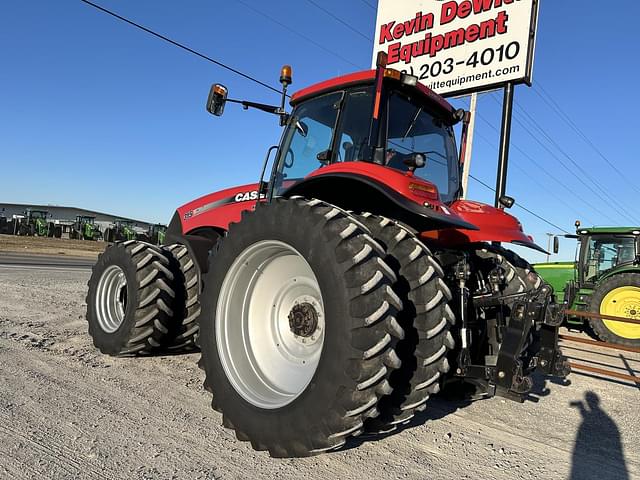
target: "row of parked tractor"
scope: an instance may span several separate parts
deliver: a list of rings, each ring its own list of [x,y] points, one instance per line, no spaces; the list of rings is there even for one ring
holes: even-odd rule
[[[167,225],[159,224],[153,224],[145,231],[141,231],[132,220],[117,219],[103,230],[97,222],[95,216],[79,215],[73,220],[54,220],[50,212],[43,210],[27,209],[23,215],[14,215],[12,219],[0,215],[0,234],[57,238],[67,237],[76,240],[115,242],[118,241],[139,240],[158,245],[164,242]]]

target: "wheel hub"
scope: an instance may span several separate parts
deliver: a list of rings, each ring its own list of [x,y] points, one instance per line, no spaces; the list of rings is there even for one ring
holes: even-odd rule
[[[105,269],[99,280],[96,291],[96,313],[98,322],[102,330],[107,333],[113,333],[119,329],[124,320],[127,303],[127,283],[124,271],[118,265],[111,265]]]
[[[603,298],[600,308],[600,313],[607,315],[636,319],[640,319],[640,288],[633,286],[625,286],[613,289]],[[611,320],[604,320],[603,322],[607,329],[620,337],[628,339],[640,339],[640,326]]]
[[[289,324],[291,331],[294,335],[306,338],[311,337],[315,332],[318,326],[318,314],[313,305],[307,302],[294,305],[288,316]]]

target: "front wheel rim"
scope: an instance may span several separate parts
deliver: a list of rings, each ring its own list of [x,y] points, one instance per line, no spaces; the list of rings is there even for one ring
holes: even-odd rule
[[[265,240],[256,243],[245,249],[235,260],[226,274],[220,292],[216,311],[215,334],[219,357],[226,375],[236,392],[254,406],[267,409],[280,408],[292,402],[306,390],[317,370],[325,339],[325,314],[321,291],[318,281],[308,262],[295,248],[281,241]]]
[[[98,282],[96,292],[96,314],[99,326],[105,333],[113,333],[119,329],[124,320],[127,303],[127,283],[126,276],[122,268],[116,265],[111,265],[105,269]]]
[[[623,286],[612,290],[603,298],[600,308],[601,315],[607,315],[633,319],[640,320],[640,288],[633,286]],[[640,325],[621,322],[610,320],[603,320],[605,327],[617,336],[627,339],[634,340],[640,339]]]

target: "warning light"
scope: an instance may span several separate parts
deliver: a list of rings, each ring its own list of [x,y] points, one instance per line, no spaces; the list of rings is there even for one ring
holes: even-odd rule
[[[280,83],[286,86],[290,85],[292,82],[292,69],[290,65],[284,65],[281,70],[280,81]]]
[[[391,78],[399,81],[402,75],[400,71],[393,69],[385,69],[384,72],[384,77],[387,78]]]

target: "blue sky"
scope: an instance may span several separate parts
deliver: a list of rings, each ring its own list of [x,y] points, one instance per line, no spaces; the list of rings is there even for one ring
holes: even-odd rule
[[[217,81],[229,86],[231,96],[275,103],[278,95],[103,14],[77,0],[3,0],[0,6],[0,201],[81,206],[136,218],[167,222],[178,205],[210,191],[256,180],[267,147],[278,141],[280,131],[273,117],[228,106],[223,119],[208,116],[204,106],[210,84]],[[533,89],[518,86],[508,191],[519,203],[571,232],[576,217],[586,225],[607,225],[639,223],[637,173],[635,112],[640,105],[635,90],[638,80],[636,22],[640,9],[638,2],[598,2],[541,0],[541,6]],[[294,90],[330,77],[369,67],[373,45],[305,0],[244,0],[214,1],[100,0],[99,4],[277,87],[279,67],[288,62],[294,68]],[[481,96],[472,174],[494,186],[500,114],[498,93]],[[375,0],[322,0],[321,5],[369,37],[375,28]],[[546,91],[603,154],[625,175],[625,181],[540,98]],[[546,233],[556,230],[520,209],[512,210],[541,245],[546,245]],[[469,198],[492,203],[494,194],[472,180]],[[573,258],[574,241],[563,240],[559,259]],[[523,111],[536,120],[552,140],[531,126]],[[594,179],[605,191],[598,197],[589,190]],[[590,178],[570,174],[577,170],[570,157]],[[538,261],[544,257],[528,253],[529,260]]]

